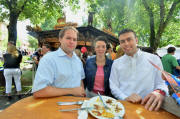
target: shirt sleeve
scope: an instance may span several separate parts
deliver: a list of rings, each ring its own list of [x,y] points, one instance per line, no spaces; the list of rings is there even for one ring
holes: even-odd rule
[[[174,68],[179,65],[175,57],[172,56],[172,64],[173,68]]]
[[[123,100],[128,97],[128,96],[123,93],[123,91],[121,91],[119,87],[120,87],[119,83],[120,77],[118,77],[118,68],[117,70],[116,66],[114,62],[111,69],[110,80],[109,78],[111,92],[115,98],[116,97],[118,99]]]
[[[159,70],[155,69],[155,75],[156,73],[155,80],[155,89],[159,89],[165,91],[166,95],[169,95],[168,90],[167,84],[166,86],[164,79],[163,81],[162,76],[162,74]],[[163,67],[161,61],[159,57],[155,58],[153,58],[157,60],[155,61],[158,66],[162,69],[163,69]]]
[[[39,63],[38,68],[36,73],[34,83],[33,81],[32,93],[33,93],[42,89],[46,87],[51,85],[53,82],[54,76],[53,65],[47,57],[42,57]]]

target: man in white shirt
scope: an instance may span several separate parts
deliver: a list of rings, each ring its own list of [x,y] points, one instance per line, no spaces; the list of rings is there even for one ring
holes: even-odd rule
[[[160,107],[164,99],[165,95],[168,95],[168,89],[166,85],[164,80],[162,80],[161,73],[161,72],[156,69],[149,61],[150,61],[162,68],[162,64],[160,59],[158,56],[148,53],[144,52],[137,48],[138,38],[137,39],[136,34],[133,30],[129,29],[123,29],[119,34],[119,38],[120,46],[126,54],[114,61],[114,62],[112,66],[110,78],[110,88],[112,93],[117,99],[126,100],[133,103],[140,103],[144,105],[146,109],[152,111],[152,110],[156,110],[157,111]]]

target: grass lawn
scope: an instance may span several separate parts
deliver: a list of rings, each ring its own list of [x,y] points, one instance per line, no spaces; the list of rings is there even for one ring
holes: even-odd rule
[[[31,70],[22,70],[22,72],[21,81],[23,86],[28,86],[32,85],[32,75],[33,71]]]
[[[21,93],[24,94],[29,93],[31,92],[27,92],[31,90],[32,86],[22,86],[22,90]],[[5,95],[5,87],[2,87],[1,85],[0,90],[0,95]],[[14,95],[16,94],[16,90],[14,85],[12,86],[12,90],[11,94]]]
[[[24,70],[26,71],[22,71],[21,81],[22,91],[21,93],[25,93],[29,91],[32,87],[32,71],[30,70]],[[2,85],[0,88],[0,95],[4,95],[5,89],[4,85],[3,87]],[[12,94],[16,94],[16,90],[14,85],[12,85]]]

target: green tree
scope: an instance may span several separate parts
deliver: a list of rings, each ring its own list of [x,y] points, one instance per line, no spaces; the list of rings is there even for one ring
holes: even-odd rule
[[[44,23],[43,22],[41,26],[42,30],[52,30],[53,28],[57,23],[57,21],[58,17],[52,16],[51,16],[45,20]]]
[[[0,21],[4,21],[7,20],[9,21],[8,30],[8,41],[14,41],[16,45],[17,35],[17,20],[19,20],[30,19],[33,24],[39,24],[43,22],[45,22],[43,21],[51,16],[61,16],[62,14],[63,8],[68,5],[72,6],[73,10],[74,9],[78,8],[78,4],[79,0],[0,0],[0,12],[1,16],[0,17]]]
[[[37,39],[33,38],[35,37],[29,36],[28,37],[29,41],[28,39],[29,45],[29,47],[33,49],[37,49],[38,47],[38,43]]]
[[[177,14],[180,9],[180,0],[163,0],[155,1],[157,0],[152,1],[148,0],[142,0],[142,2],[147,12],[149,17],[150,35],[149,42],[150,40],[150,46],[155,50],[157,49],[160,44],[160,40],[162,36],[163,32],[164,34],[165,29],[168,25],[170,21],[173,17],[177,16]],[[155,18],[157,14],[159,18],[157,18],[158,20],[156,22],[158,23],[155,23],[156,18]],[[155,7],[158,6],[159,6],[159,8]],[[157,27],[157,28],[155,27],[156,25]]]
[[[125,19],[125,14],[124,10],[126,5],[127,5],[125,1],[123,0],[92,0],[86,0],[89,4],[89,11],[91,11],[95,12],[94,21],[93,25],[96,27],[105,27],[106,29],[110,29],[114,32],[117,32],[119,29],[120,28],[124,26],[124,21],[125,23],[124,17]]]
[[[165,30],[162,36],[159,47],[167,46],[169,44],[173,44],[175,46],[179,46],[180,48],[180,35],[177,34],[180,34],[180,22],[178,21],[179,22],[173,21],[175,22],[170,22],[169,24]]]
[[[167,44],[168,39],[169,40],[168,44],[173,42],[170,40],[178,41],[179,35],[179,29],[180,25],[179,20],[180,12],[180,0],[102,0],[86,0],[89,4],[89,10],[91,11],[95,11],[95,21],[99,21],[93,24],[94,26],[98,26],[99,28],[99,25],[95,25],[99,23],[104,27],[108,29],[108,25],[112,27],[112,31],[116,33],[117,34],[121,29],[125,28],[129,28],[133,29],[137,32],[139,39],[140,46],[141,45],[148,45],[152,47],[156,50],[158,46],[161,46]],[[173,36],[173,40],[172,38],[171,36]],[[172,43],[176,43],[178,42],[174,42]],[[179,16],[178,14],[179,11]]]

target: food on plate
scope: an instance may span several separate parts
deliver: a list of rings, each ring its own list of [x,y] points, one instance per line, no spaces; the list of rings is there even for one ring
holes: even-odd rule
[[[110,112],[106,111],[106,109],[101,109],[103,110],[92,110],[92,112],[94,115],[108,118],[113,118],[114,116],[114,114]]]
[[[110,112],[108,112],[105,110],[104,109],[101,116],[108,118],[114,118],[114,114]]]
[[[92,110],[92,114],[93,113],[98,116],[101,116],[101,113],[100,112],[96,110]]]
[[[101,108],[101,106],[100,106],[96,104],[95,103],[93,107],[95,108],[93,109],[100,110]]]
[[[112,104],[112,100],[110,99],[109,99],[105,102],[108,104]]]
[[[124,106],[119,102],[113,98],[107,96],[103,96],[102,95],[103,101],[108,108],[106,109],[103,104],[99,97],[100,96],[98,96],[91,98],[89,101],[88,105],[89,107],[93,107],[93,109],[88,111],[91,113],[90,114],[97,118],[98,119],[106,119],[113,118],[117,116],[119,116],[123,117],[123,116],[125,112]]]
[[[119,105],[116,105],[115,110],[116,114],[117,113],[121,110],[123,109],[117,106]]]
[[[96,100],[96,102],[100,102],[100,98],[98,97]]]

